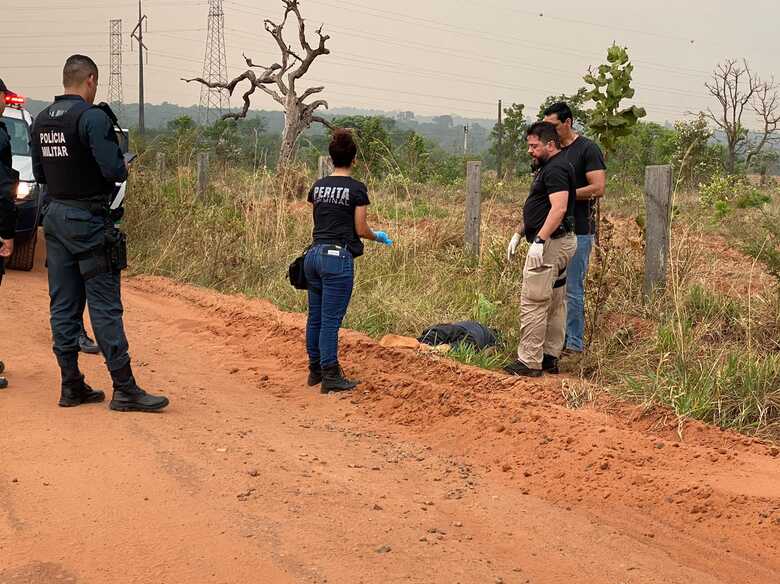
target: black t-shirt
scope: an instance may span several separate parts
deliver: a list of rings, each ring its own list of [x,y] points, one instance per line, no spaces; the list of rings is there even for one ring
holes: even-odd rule
[[[560,153],[542,163],[534,178],[529,195],[523,207],[523,216],[526,240],[531,243],[544,224],[552,207],[549,196],[557,192],[565,191],[569,192],[567,210],[564,222],[573,215],[576,196],[574,173],[572,166],[561,153]]]
[[[579,136],[576,140],[562,150],[567,160],[573,165],[575,176],[575,185],[577,189],[589,186],[586,174],[598,170],[606,170],[606,164],[600,148],[595,142],[583,136]],[[575,233],[579,235],[594,234],[596,231],[595,204],[593,199],[585,201],[576,201],[574,213],[575,223]]]
[[[366,184],[349,177],[331,176],[318,180],[312,187],[308,195],[308,201],[313,204],[313,215],[314,219],[313,242],[317,244],[330,244],[345,245],[354,258],[363,254],[363,244],[357,234],[355,227],[355,209],[360,206],[366,206],[370,204]]]

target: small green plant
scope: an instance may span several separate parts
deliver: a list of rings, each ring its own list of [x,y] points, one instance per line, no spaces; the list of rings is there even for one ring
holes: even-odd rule
[[[474,346],[469,343],[461,343],[447,354],[448,357],[464,364],[478,367],[489,370],[497,370],[506,365],[508,361],[506,357],[494,349],[488,349],[480,351],[476,350]]]

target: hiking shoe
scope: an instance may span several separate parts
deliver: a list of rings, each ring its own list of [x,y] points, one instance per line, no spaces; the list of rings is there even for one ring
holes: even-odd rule
[[[313,387],[322,383],[323,378],[322,367],[318,364],[309,364],[309,373],[307,383],[308,387]]]
[[[78,342],[80,351],[89,354],[100,354],[100,349],[96,342],[88,336],[86,332],[82,330],[82,333],[80,334]]]
[[[81,379],[75,382],[71,382],[63,383],[61,389],[61,396],[58,405],[61,407],[75,407],[83,404],[94,403],[102,403],[105,399],[104,391],[94,390],[84,381],[83,375]]]
[[[332,392],[339,392],[353,390],[359,383],[359,381],[347,379],[344,375],[343,371],[339,364],[335,364],[330,366],[322,368],[321,394],[326,394]]]
[[[543,372],[551,374],[560,374],[559,365],[559,359],[548,354],[544,354],[542,364],[542,368]]]
[[[541,369],[530,369],[524,362],[517,360],[512,363],[504,367],[504,371],[511,375],[529,377],[541,377],[543,373]]]
[[[8,382],[6,378],[0,376],[0,389],[6,389],[8,386]]]

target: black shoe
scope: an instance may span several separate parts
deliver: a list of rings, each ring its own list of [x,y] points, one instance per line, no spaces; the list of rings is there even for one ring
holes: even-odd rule
[[[4,372],[5,368],[5,364],[1,361],[0,362],[0,374],[2,374]]]
[[[542,368],[543,372],[551,374],[560,374],[559,366],[559,362],[558,358],[552,356],[544,353],[542,364]]]
[[[84,377],[80,376],[80,380],[67,382],[63,381],[61,391],[61,396],[58,405],[61,407],[73,407],[90,403],[99,403],[105,401],[105,396],[104,391],[94,390],[84,381]]]
[[[8,386],[8,382],[6,378],[0,376],[0,389],[6,389]]]
[[[322,368],[321,394],[326,394],[332,392],[339,392],[352,390],[360,383],[356,380],[350,380],[345,377],[344,373],[339,364],[335,364],[330,366]]]
[[[307,383],[309,387],[313,387],[322,383],[323,378],[322,369],[319,364],[309,364],[309,373]]]
[[[127,412],[131,411],[148,412],[159,411],[169,405],[168,397],[149,394],[138,386],[133,376],[130,364],[129,363],[120,369],[111,372],[114,387],[113,396],[109,406],[113,411]]]
[[[79,347],[80,351],[89,354],[100,354],[100,349],[96,342],[87,335],[85,331],[83,331],[79,337]]]
[[[504,371],[514,376],[537,377],[541,377],[543,373],[541,369],[531,369],[524,363],[518,360],[517,360],[512,363],[504,367]]]

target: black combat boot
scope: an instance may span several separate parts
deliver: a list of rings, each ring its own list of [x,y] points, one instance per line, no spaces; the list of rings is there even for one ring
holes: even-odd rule
[[[79,348],[81,352],[89,354],[100,354],[100,349],[96,342],[89,337],[85,329],[81,329],[83,330],[79,336]]]
[[[322,383],[323,377],[322,369],[320,363],[309,363],[309,373],[307,383],[309,387],[313,387]]]
[[[122,412],[136,411],[147,412],[153,412],[161,410],[169,404],[168,398],[164,396],[156,396],[149,394],[139,387],[134,378],[130,363],[123,367],[111,372],[114,390],[112,399],[109,405],[110,409]]]
[[[352,390],[358,385],[359,381],[346,379],[343,371],[338,363],[322,368],[321,394],[326,394],[332,392],[338,392]]]
[[[73,407],[90,403],[99,403],[105,401],[105,395],[103,391],[94,390],[84,381],[84,377],[77,367],[70,366],[61,368],[61,395],[58,405],[61,407]]]
[[[548,354],[544,354],[542,364],[542,369],[545,373],[554,374],[559,374],[559,359]]]

